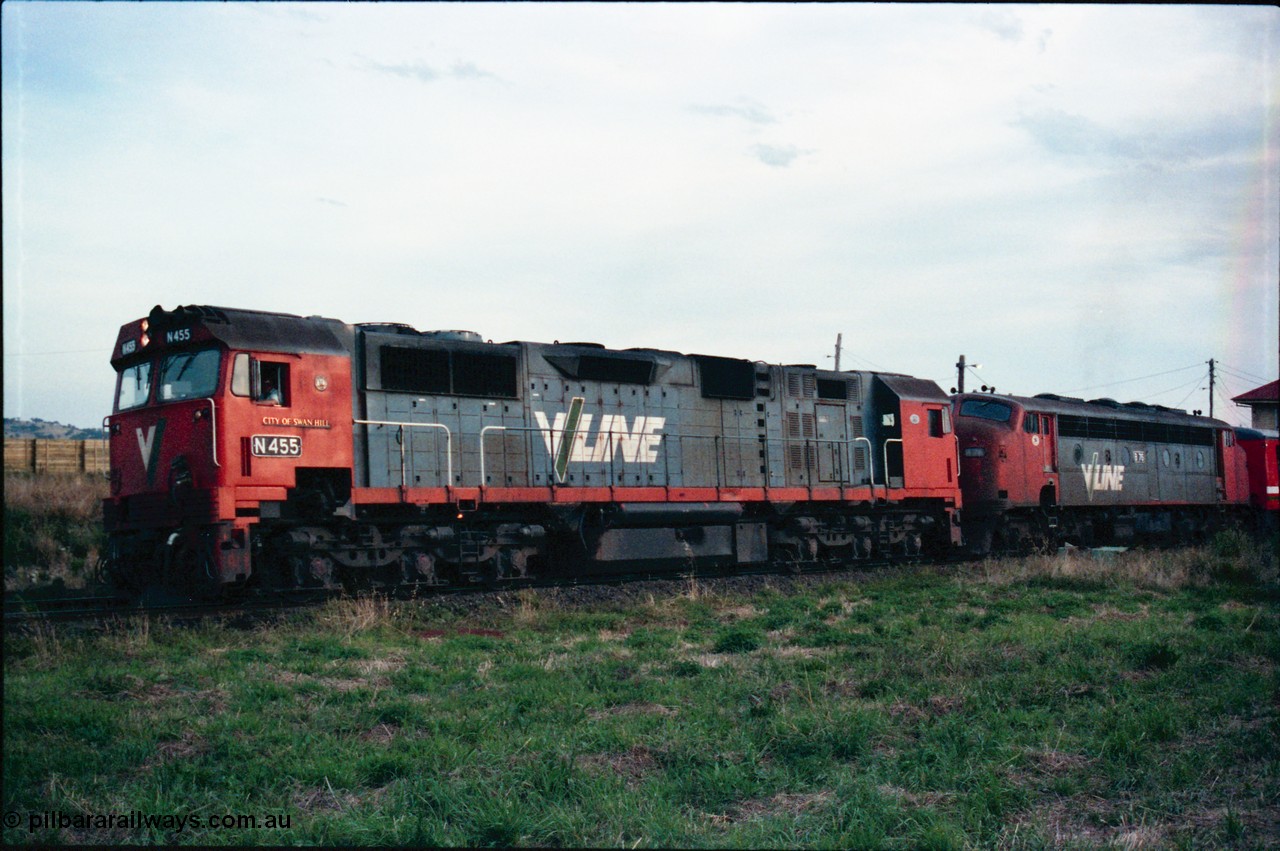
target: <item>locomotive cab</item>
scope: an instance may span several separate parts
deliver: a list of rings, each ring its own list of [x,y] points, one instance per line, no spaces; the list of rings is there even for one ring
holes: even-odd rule
[[[1053,412],[1037,409],[1010,397],[996,397],[986,394],[968,394],[954,397],[953,404],[961,456],[961,485],[966,509],[968,546],[980,553],[1003,548],[1022,549],[1034,540],[1048,541],[1058,524],[1057,512],[1059,485],[1055,419]]]
[[[975,394],[955,397],[954,405],[961,455],[961,476],[964,488],[966,509],[969,513],[1001,510],[1025,505],[1051,506],[1056,502],[1057,476],[1054,418],[1051,413],[1032,410],[1010,398]]]
[[[104,520],[109,539],[106,567],[119,584],[138,587],[164,583],[203,592],[245,581],[251,573],[250,526],[267,508],[286,503],[302,484],[322,480],[336,493],[349,492],[350,410],[349,357],[332,333],[320,344],[281,333],[278,326],[298,317],[191,307],[167,312],[157,307],[146,317],[122,327],[111,361],[117,373],[113,414],[106,419],[110,460],[110,494],[104,504]],[[338,477],[315,474],[342,464]],[[293,351],[278,351],[285,340]]]
[[[982,554],[992,549],[1018,550],[1035,540],[1044,546],[1063,540],[1085,546],[1200,539],[1233,520],[1244,501],[1244,459],[1223,422],[1139,402],[1121,403],[1111,399],[1086,400],[1049,394],[1025,397],[966,394],[953,397],[962,457],[961,484],[968,520],[966,531],[970,546]]]
[[[115,403],[107,424],[110,459],[110,495],[104,504],[104,519],[109,536],[108,565],[149,564],[144,581],[172,570],[176,561],[213,582],[216,571],[209,554],[214,550],[210,523],[217,517],[216,493],[220,467],[217,425],[227,350],[212,339],[193,339],[190,333],[166,339],[158,334],[153,340],[150,320],[142,320],[123,330],[114,363],[117,373]]]

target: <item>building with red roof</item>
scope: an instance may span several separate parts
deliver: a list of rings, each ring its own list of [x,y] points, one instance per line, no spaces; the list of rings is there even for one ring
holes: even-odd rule
[[[1277,430],[1280,416],[1280,380],[1276,380],[1237,396],[1232,399],[1238,406],[1251,408],[1251,424],[1254,429]]]

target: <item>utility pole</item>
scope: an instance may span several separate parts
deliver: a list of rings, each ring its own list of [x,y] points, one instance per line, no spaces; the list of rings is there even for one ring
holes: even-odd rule
[[[956,365],[958,372],[957,392],[962,394],[965,392],[964,385],[964,377],[965,373],[966,359],[964,354],[960,354],[959,359]]]
[[[1211,358],[1208,362],[1209,368],[1209,417],[1214,418],[1214,401],[1215,379],[1215,360]]]
[[[840,362],[842,347],[842,333],[838,333],[835,346],[834,359],[834,371],[840,371]]]

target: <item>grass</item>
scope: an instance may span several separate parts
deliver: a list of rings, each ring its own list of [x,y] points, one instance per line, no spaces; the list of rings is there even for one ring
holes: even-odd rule
[[[4,554],[6,591],[61,584],[70,588],[83,588],[91,579],[99,556],[105,546],[101,502],[108,496],[108,482],[103,476],[77,475],[40,475],[6,474],[4,481]]]
[[[1262,847],[1280,843],[1280,592],[1270,571],[1275,550],[1240,539],[1180,554],[1130,553],[1105,563],[1074,555],[891,574],[745,583],[694,580],[642,586],[618,594],[547,590],[402,604],[367,598],[334,602],[292,619],[244,628],[215,623],[183,628],[140,619],[91,632],[40,625],[5,642],[4,807],[23,821],[4,830],[5,843],[355,844],[722,847]],[[254,816],[256,827],[29,826],[31,813],[134,813],[153,815]]]

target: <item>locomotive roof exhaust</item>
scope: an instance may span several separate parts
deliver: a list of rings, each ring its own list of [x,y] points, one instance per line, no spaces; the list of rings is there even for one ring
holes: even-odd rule
[[[365,332],[394,334],[408,336],[414,336],[443,341],[480,343],[484,342],[483,336],[477,332],[468,330],[445,330],[419,331],[412,326],[404,323],[384,322],[360,323],[356,326]]]

